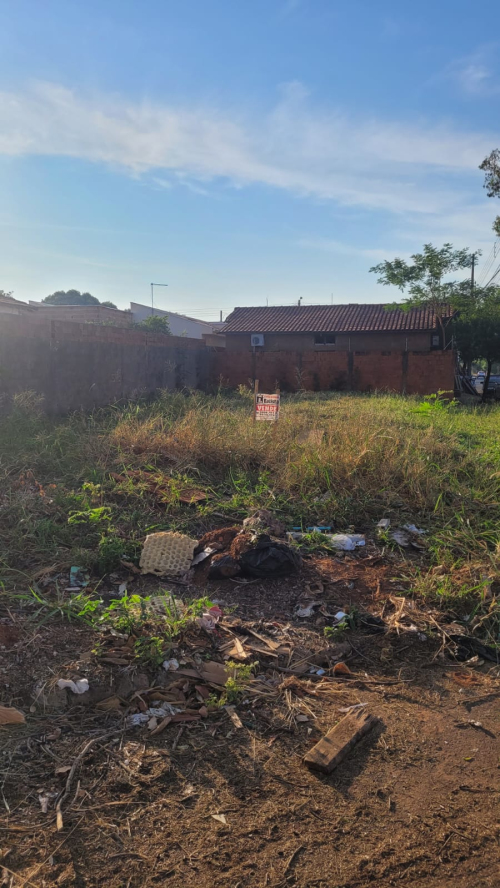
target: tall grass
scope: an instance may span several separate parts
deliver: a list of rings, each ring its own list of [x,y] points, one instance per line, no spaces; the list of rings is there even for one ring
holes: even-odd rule
[[[274,509],[287,523],[328,523],[341,530],[352,524],[359,530],[370,529],[381,516],[424,523],[430,530],[435,553],[443,548],[464,559],[474,552],[493,553],[500,540],[500,476],[499,407],[419,410],[419,401],[395,396],[295,395],[283,399],[279,424],[253,423],[250,394],[242,392],[211,397],[198,393],[164,393],[152,403],[130,404],[51,421],[28,402],[18,405],[0,426],[0,569],[27,571],[50,558],[95,557],[104,533],[137,542],[151,527],[203,530],[220,522],[213,511],[237,518],[259,505]],[[188,483],[209,491],[209,502],[196,508],[183,506],[174,498],[161,506],[147,488],[131,479],[121,486],[109,477],[112,471],[128,478],[128,471],[138,469],[154,470],[159,478],[178,487]],[[68,525],[69,512],[105,507],[111,517],[108,527]],[[36,482],[20,485],[19,479],[28,472]],[[90,481],[90,493],[82,488]]]

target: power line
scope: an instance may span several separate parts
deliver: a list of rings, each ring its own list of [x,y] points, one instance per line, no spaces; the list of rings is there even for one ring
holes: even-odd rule
[[[498,255],[498,248],[500,244],[500,241],[495,241],[486,260],[478,280],[478,285],[483,286],[485,281],[493,266]]]
[[[499,263],[493,275],[489,280],[485,286],[487,287],[490,286],[490,285],[498,275],[500,272],[500,263]]]

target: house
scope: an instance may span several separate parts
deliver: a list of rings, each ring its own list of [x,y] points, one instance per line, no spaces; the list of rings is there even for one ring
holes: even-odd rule
[[[216,329],[222,328],[223,324],[216,322],[210,322],[192,318],[175,312],[154,308],[154,315],[168,318],[171,334],[178,336],[186,336],[190,338],[202,339],[204,335],[209,335]],[[130,302],[130,310],[134,322],[138,323],[151,316],[153,312],[151,306]]]
[[[29,313],[30,309],[29,305],[10,296],[0,295],[0,314],[18,315],[22,315]]]
[[[236,308],[228,317],[221,331],[224,337],[215,365],[215,372],[235,386],[257,378],[267,388],[328,390],[343,389],[365,391],[385,390],[426,394],[439,390],[453,390],[455,362],[451,341],[450,322],[454,311],[446,308],[441,322],[430,308],[408,310],[388,309],[382,304],[351,304],[347,305],[310,305]]]

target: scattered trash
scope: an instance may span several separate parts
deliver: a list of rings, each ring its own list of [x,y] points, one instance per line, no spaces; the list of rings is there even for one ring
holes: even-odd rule
[[[163,661],[162,667],[167,671],[175,671],[179,669],[179,661],[174,658]]]
[[[458,661],[465,661],[476,655],[482,658],[500,664],[500,649],[489,645],[485,645],[473,636],[456,634],[450,634],[448,637],[455,647],[453,655]]]
[[[404,526],[403,524],[403,529],[408,531],[411,533],[419,535],[425,535],[426,533],[425,529],[417,528],[415,524],[405,524]]]
[[[192,562],[192,566],[196,566],[206,560],[211,555],[217,551],[217,549],[212,547],[205,547],[202,551],[195,555]]]
[[[49,805],[51,801],[57,797],[60,794],[56,792],[49,792],[51,793],[41,791],[39,794],[39,802],[41,807],[42,813],[47,814],[49,809]]]
[[[7,707],[0,704],[0,725],[8,725],[21,724],[25,723],[25,717],[23,713],[14,707]]]
[[[391,520],[387,518],[382,518],[377,524],[377,530],[380,532],[384,532],[388,530],[391,524]]]
[[[298,605],[295,610],[295,615],[300,618],[307,618],[313,616],[314,610],[323,603],[320,601],[313,601],[305,605]]]
[[[309,768],[327,774],[331,773],[334,769],[369,731],[374,727],[378,720],[366,712],[361,710],[347,715],[320,740],[304,757],[303,761]]]
[[[84,568],[76,566],[72,566],[70,569],[70,584],[69,589],[77,590],[88,586],[90,579],[90,571]]]
[[[200,618],[196,621],[199,626],[207,631],[213,631],[223,614],[222,610],[217,606],[213,606],[207,610],[209,611],[204,612]]]
[[[118,589],[118,593],[120,597],[122,597],[126,594],[127,590],[127,584],[128,583],[124,582],[119,585]]]
[[[260,578],[272,578],[287,575],[297,570],[302,561],[300,554],[294,549],[285,543],[277,542],[264,534],[258,540],[255,546],[249,549],[240,556],[240,563],[243,573]]]
[[[160,576],[169,574],[174,576],[186,573],[190,568],[197,542],[185,535],[171,532],[159,532],[147,536],[141,553],[140,566],[144,575],[150,573]]]
[[[396,530],[391,532],[390,536],[393,541],[397,543],[400,547],[404,548],[408,548],[410,544],[410,537],[408,532],[401,530]]]
[[[86,693],[89,689],[89,683],[87,679],[83,679],[75,681],[69,680],[59,679],[57,682],[57,687],[62,690],[67,689],[71,690],[75,694],[80,695]]]
[[[339,610],[334,616],[335,619],[340,622],[341,621],[346,617],[347,617],[347,613],[343,611]]]
[[[181,710],[165,700],[160,706],[147,708],[145,712],[134,713],[128,716],[125,720],[125,727],[127,728],[143,726],[151,724],[151,719],[156,719],[150,730],[157,732],[160,727],[157,723],[158,718],[164,720],[167,718],[172,719],[182,713]]]
[[[362,534],[347,534],[340,533],[336,534],[324,534],[333,548],[344,551],[351,551],[359,547],[365,546],[365,536]]]
[[[212,814],[211,817],[217,821],[225,825],[227,824],[227,820],[224,814]]]
[[[235,577],[241,574],[241,568],[239,562],[228,554],[219,554],[214,557],[211,562],[208,577],[210,579],[223,579]]]

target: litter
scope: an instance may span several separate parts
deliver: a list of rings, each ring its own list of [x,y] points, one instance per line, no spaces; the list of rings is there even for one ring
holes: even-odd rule
[[[167,671],[175,671],[179,669],[179,661],[174,658],[163,661],[162,667]]]
[[[338,611],[334,616],[334,618],[338,621],[342,621],[347,615],[347,613],[343,611]]]
[[[50,802],[58,796],[58,792],[50,792],[52,793],[44,792],[40,792],[39,795],[39,802],[41,807],[42,813],[47,814],[48,812]]]
[[[387,518],[382,518],[377,524],[377,529],[379,532],[383,532],[388,530],[391,524],[391,520]]]
[[[332,546],[332,547],[339,550],[347,551],[351,551],[359,547],[365,546],[365,536],[362,534],[346,534],[340,533],[338,534],[324,534]]]
[[[225,825],[227,824],[227,820],[224,814],[212,814],[211,817],[217,821]]]
[[[418,528],[417,528],[415,524],[405,524],[404,526],[403,524],[403,529],[415,534],[420,535],[425,535],[426,531],[424,529]]]
[[[21,724],[25,723],[25,717],[23,713],[15,708],[6,706],[0,705],[0,725],[8,725]]]
[[[237,560],[230,555],[222,553],[213,557],[210,566],[208,576],[209,579],[220,579],[231,578],[237,576],[241,573],[241,568]]]
[[[90,572],[86,569],[81,567],[75,566],[70,567],[70,588],[74,589],[78,589],[85,588],[89,584],[90,580]]]
[[[396,530],[391,532],[391,539],[398,545],[403,548],[408,548],[410,544],[410,537],[408,533],[402,530]]]
[[[453,655],[458,661],[465,661],[476,655],[482,658],[500,664],[500,649],[484,644],[474,637],[466,635],[451,634],[447,637],[454,644],[455,648]]]
[[[218,606],[214,606],[205,611],[199,619],[198,617],[196,621],[199,626],[207,631],[213,631],[223,614],[222,610]]]
[[[192,563],[194,551],[197,545],[196,541],[185,535],[171,532],[162,532],[147,535],[141,555],[140,564],[143,574],[151,573],[161,577],[166,574],[181,575],[188,571]]]
[[[243,572],[253,577],[264,578],[273,578],[287,575],[297,570],[302,562],[300,554],[285,543],[277,542],[266,535],[262,535],[258,540],[256,545],[241,554],[239,561]]]
[[[335,664],[333,671],[334,675],[352,675],[352,673],[348,666],[344,662],[340,662]]]
[[[75,694],[80,695],[86,693],[89,689],[89,683],[87,679],[83,679],[75,681],[69,680],[59,679],[57,682],[57,687],[62,690],[67,689],[71,690]]]
[[[196,566],[204,561],[218,549],[206,546],[202,551],[195,555],[192,562],[192,566]]]
[[[295,611],[296,616],[300,618],[307,618],[313,615],[314,609],[320,606],[323,603],[320,601],[314,601],[304,606],[298,605]]]

